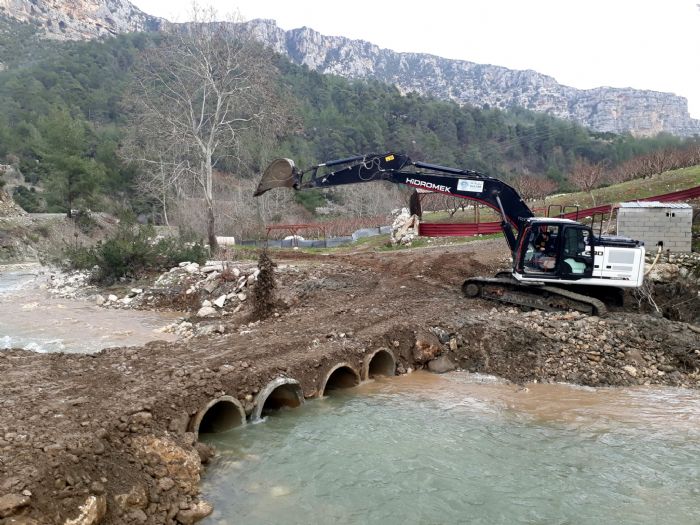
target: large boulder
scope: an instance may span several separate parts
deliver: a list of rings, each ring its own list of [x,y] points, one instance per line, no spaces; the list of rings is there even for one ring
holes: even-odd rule
[[[412,350],[414,361],[420,364],[424,364],[432,360],[442,352],[442,346],[437,336],[430,332],[424,331],[420,331],[416,336],[415,344]]]

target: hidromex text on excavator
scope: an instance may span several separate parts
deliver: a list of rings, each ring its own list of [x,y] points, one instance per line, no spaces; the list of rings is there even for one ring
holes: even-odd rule
[[[560,218],[537,218],[514,188],[502,181],[477,172],[414,161],[404,154],[392,152],[351,157],[325,162],[300,171],[291,159],[277,159],[267,167],[255,192],[255,197],[274,188],[282,187],[300,190],[378,181],[386,181],[476,201],[495,209],[502,218],[501,226],[512,255],[512,271],[498,273],[495,277],[476,277],[465,280],[462,287],[465,296],[483,298],[547,311],[574,310],[602,316],[607,312],[605,303],[608,299],[621,300],[623,288],[637,288],[643,285],[645,250],[642,242],[622,237],[595,235],[590,226],[572,220]],[[412,197],[412,212],[419,212],[419,200]]]

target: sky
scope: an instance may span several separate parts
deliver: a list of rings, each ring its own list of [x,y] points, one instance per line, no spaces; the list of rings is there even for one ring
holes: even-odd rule
[[[285,30],[306,26],[324,34],[365,40],[384,48],[400,52],[418,52],[516,69],[530,69],[554,77],[559,83],[582,89],[603,86],[636,88],[675,93],[688,99],[691,116],[700,117],[700,0],[431,0],[419,2],[412,0],[353,0],[346,2],[299,0],[200,0],[198,4],[213,6],[224,20],[237,11],[243,19],[272,18]],[[178,22],[186,21],[192,5],[191,0],[130,0],[146,13]]]

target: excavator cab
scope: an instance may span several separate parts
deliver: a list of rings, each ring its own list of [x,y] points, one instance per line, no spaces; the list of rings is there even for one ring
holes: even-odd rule
[[[519,236],[519,245],[515,260],[515,273],[523,280],[541,280],[545,279],[564,280],[576,280],[592,276],[594,267],[593,260],[594,251],[592,246],[593,236],[590,228],[576,222],[562,219],[554,220],[531,220],[527,221],[523,230]]]

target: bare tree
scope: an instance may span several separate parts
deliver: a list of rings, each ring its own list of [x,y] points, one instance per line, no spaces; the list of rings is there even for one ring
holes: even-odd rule
[[[402,206],[405,201],[405,196],[403,196],[399,188],[389,185],[389,183],[372,183],[368,184],[349,185],[337,188],[336,193],[341,196],[344,207],[353,217],[368,218],[388,214],[391,210]]]
[[[543,199],[557,190],[557,184],[553,180],[543,177],[525,174],[516,178],[513,185],[520,195],[525,200],[530,200]]]
[[[120,150],[121,157],[138,164],[139,174],[136,180],[136,189],[143,195],[147,196],[157,203],[164,224],[170,225],[169,207],[184,196],[184,185],[187,180],[187,162],[176,150],[174,145],[164,149],[161,144],[156,143],[139,128],[134,128],[126,138]]]
[[[577,158],[574,163],[571,173],[568,180],[577,188],[582,191],[588,192],[592,200],[593,206],[597,205],[592,191],[603,182],[604,170],[604,166],[602,162],[592,163],[582,158]]]
[[[134,82],[127,99],[131,106],[133,132],[146,138],[148,143],[156,147],[142,148],[140,161],[155,167],[146,177],[151,181],[145,185],[158,200],[165,200],[165,187],[186,177],[190,183],[182,185],[197,193],[187,198],[201,198],[207,214],[207,235],[211,250],[217,248],[214,177],[215,168],[230,171],[240,164],[243,137],[254,129],[282,120],[276,113],[281,106],[277,103],[276,74],[271,55],[249,35],[240,32],[234,23],[216,22],[214,10],[203,10],[194,5],[193,22],[180,27],[165,37],[161,44],[144,52],[142,59],[135,69]]]

